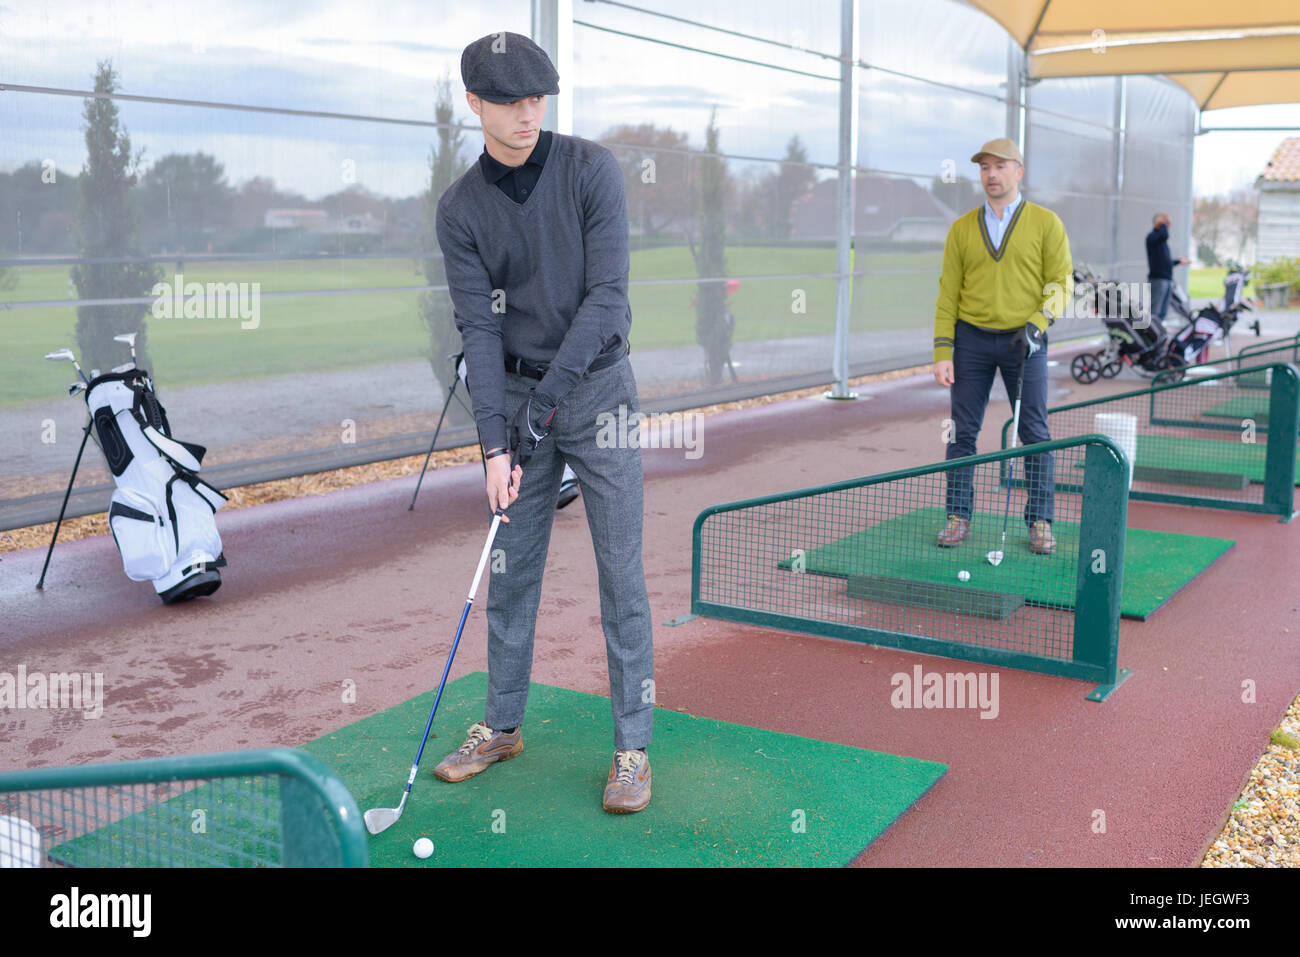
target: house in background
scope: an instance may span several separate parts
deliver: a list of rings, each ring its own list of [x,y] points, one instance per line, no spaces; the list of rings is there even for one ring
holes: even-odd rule
[[[1255,258],[1257,262],[1268,262],[1284,257],[1300,257],[1300,136],[1284,139],[1254,184],[1259,192],[1259,209]]]
[[[950,225],[958,214],[911,179],[860,173],[856,180],[856,210],[852,227],[855,238],[883,244],[910,244],[942,247]],[[834,241],[837,221],[837,182],[832,178],[817,183],[809,193],[794,202],[791,212],[791,238],[807,240],[820,239]]]

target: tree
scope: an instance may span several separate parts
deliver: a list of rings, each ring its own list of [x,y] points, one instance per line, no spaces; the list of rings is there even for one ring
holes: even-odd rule
[[[793,206],[797,200],[811,192],[816,183],[816,174],[808,162],[808,154],[796,133],[788,140],[786,155],[773,184],[771,212],[768,221],[767,236],[779,240],[788,240],[791,235]]]
[[[85,136],[87,156],[79,178],[79,202],[75,230],[80,263],[71,268],[71,277],[81,299],[120,299],[149,297],[162,272],[153,263],[142,262],[129,192],[135,181],[140,156],[132,154],[129,136],[119,125],[117,106],[111,96],[117,85],[117,75],[108,60],[99,62],[94,85],[95,97],[84,100]],[[76,335],[83,368],[109,369],[125,359],[122,345],[113,341],[114,335],[135,332],[139,366],[147,367],[149,360],[144,321],[150,307],[141,304],[78,306]]]
[[[1259,192],[1252,186],[1237,188],[1229,193],[1226,199],[1227,212],[1226,217],[1237,240],[1237,252],[1235,258],[1240,261],[1246,254],[1247,245],[1257,238],[1259,210]]]
[[[698,248],[691,233],[687,230],[687,240],[699,277],[714,281],[699,282],[696,296],[696,328],[697,340],[705,350],[706,382],[710,387],[721,383],[723,370],[728,365],[732,334],[725,307],[725,291],[721,278],[725,276],[725,204],[728,181],[726,165],[718,150],[719,138],[715,107],[712,111],[706,133],[705,151],[699,160],[697,204],[697,223],[701,233]]]
[[[1220,244],[1225,237],[1228,226],[1227,204],[1224,198],[1220,196],[1196,197],[1194,201],[1192,230],[1194,239],[1198,249],[1198,257],[1212,265],[1218,260]],[[1213,259],[1207,258],[1204,251],[1208,247],[1213,253]]]
[[[435,86],[435,119],[438,125],[436,142],[430,149],[430,186],[424,196],[421,242],[426,283],[432,286],[447,285],[444,262],[440,254],[436,233],[436,210],[441,196],[469,166],[461,155],[464,144],[464,133],[453,126],[454,121],[449,74],[445,73]],[[461,351],[461,337],[454,324],[453,305],[447,290],[426,290],[420,297],[419,310],[430,336],[429,358],[436,380],[449,387],[452,369],[447,357]],[[468,425],[469,418],[457,403],[447,410],[447,422],[452,425]]]
[[[598,139],[612,150],[618,160],[624,176],[630,227],[646,236],[657,236],[679,227],[691,216],[692,205],[689,187],[691,158],[688,154],[688,136],[666,127],[662,128],[646,123],[638,125],[620,125],[606,130]]]
[[[200,252],[206,250],[211,230],[228,222],[234,191],[226,182],[223,166],[211,155],[199,152],[192,154],[170,154],[161,158],[141,177],[139,203],[145,229],[154,242],[145,244],[147,249],[156,244],[171,252]]]

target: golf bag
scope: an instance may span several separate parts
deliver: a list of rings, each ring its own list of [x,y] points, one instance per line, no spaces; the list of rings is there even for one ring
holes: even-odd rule
[[[1181,364],[1191,365],[1205,362],[1208,356],[1208,350],[1215,337],[1221,334],[1226,337],[1235,324],[1241,312],[1252,308],[1242,297],[1250,274],[1234,263],[1225,278],[1225,293],[1221,304],[1216,301],[1193,313],[1190,309],[1179,309],[1187,318],[1187,324],[1174,335],[1170,349],[1181,360]]]
[[[213,593],[221,586],[219,567],[227,565],[213,516],[227,499],[223,493],[197,476],[206,448],[174,439],[165,413],[146,371],[133,368],[98,376],[89,383],[84,393],[97,438],[117,487],[112,495],[107,518],[127,575],[133,581],[151,581],[163,602],[168,604]]]

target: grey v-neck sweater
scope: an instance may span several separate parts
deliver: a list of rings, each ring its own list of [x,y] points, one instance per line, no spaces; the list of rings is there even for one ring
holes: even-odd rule
[[[623,174],[612,153],[600,144],[557,133],[533,194],[520,205],[485,180],[476,162],[442,195],[437,208],[436,230],[465,355],[476,421],[485,449],[506,445],[504,357],[506,353],[550,367],[536,390],[562,401],[601,352],[622,347],[628,340],[631,316],[627,293],[629,268],[629,233]]]

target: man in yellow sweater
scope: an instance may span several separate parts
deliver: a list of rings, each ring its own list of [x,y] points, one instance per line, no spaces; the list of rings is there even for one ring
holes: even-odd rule
[[[938,384],[951,388],[952,439],[945,454],[947,459],[974,455],[994,376],[999,372],[1013,402],[1023,370],[1019,435],[1022,444],[1048,441],[1046,333],[1071,291],[1072,265],[1066,228],[1055,213],[1021,198],[1018,187],[1023,174],[1023,155],[1009,138],[998,138],[987,143],[971,159],[978,164],[987,202],[957,219],[950,228],[945,245],[935,320],[933,374]],[[1029,528],[1029,548],[1037,554],[1050,554],[1057,546],[1052,534],[1054,458],[1048,453],[1026,457],[1025,473],[1028,495],[1023,517]],[[974,506],[973,469],[965,468],[948,472],[946,503],[948,522],[938,536],[939,547],[955,547],[966,539]]]

